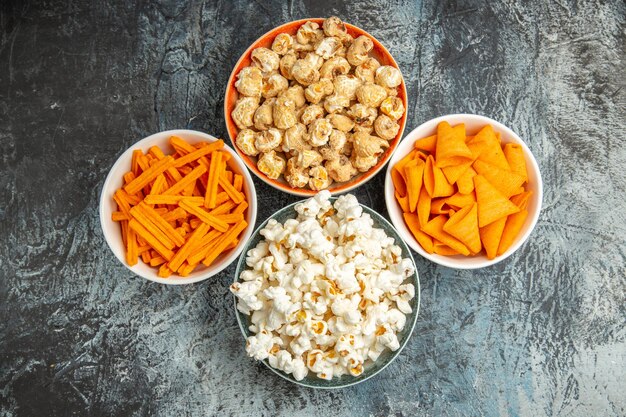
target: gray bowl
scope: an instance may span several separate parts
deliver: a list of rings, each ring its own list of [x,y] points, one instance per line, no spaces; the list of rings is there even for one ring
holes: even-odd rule
[[[412,313],[407,315],[407,321],[403,330],[397,334],[400,344],[400,348],[394,352],[387,349],[382,353],[376,362],[367,362],[363,373],[358,378],[347,374],[329,381],[321,379],[310,373],[303,380],[298,381],[292,376],[270,366],[267,360],[262,361],[272,372],[289,381],[302,386],[324,389],[333,389],[346,387],[360,383],[376,375],[389,365],[400,353],[408,342],[416,323],[420,304],[420,289],[418,273],[416,267],[415,274],[407,280],[415,285],[416,295],[410,302]],[[298,201],[278,211],[263,222],[254,232],[244,248],[236,269],[235,282],[239,281],[239,276],[244,270],[249,269],[245,260],[247,252],[258,244],[263,238],[260,234],[260,230],[266,226],[271,218],[281,223],[297,217],[297,213],[294,208]],[[402,257],[411,259],[415,267],[415,262],[409,248],[401,238],[395,228],[382,216],[368,207],[361,204],[363,211],[371,216],[375,227],[384,229],[388,236],[393,237],[396,243],[402,250]],[[238,311],[236,307],[237,299],[233,295],[236,318],[245,339],[253,334],[249,331],[250,317]],[[334,203],[337,198],[331,198],[330,201]]]

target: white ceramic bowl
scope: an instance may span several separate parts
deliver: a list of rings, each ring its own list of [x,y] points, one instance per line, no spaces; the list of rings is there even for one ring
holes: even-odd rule
[[[541,208],[543,195],[543,185],[538,165],[533,155],[528,147],[517,134],[499,122],[484,116],[468,114],[453,114],[440,117],[427,121],[409,133],[402,141],[396,150],[389,163],[387,170],[385,184],[385,197],[387,209],[392,222],[400,234],[409,246],[423,257],[443,266],[458,269],[476,269],[493,265],[505,259],[515,252],[529,237],[538,220]],[[529,180],[527,188],[533,192],[529,200],[528,209],[529,214],[520,232],[511,246],[506,252],[490,261],[485,255],[467,256],[445,256],[427,253],[419,244],[406,225],[403,218],[402,211],[394,196],[394,188],[391,178],[391,170],[395,164],[412,150],[416,140],[436,133],[437,126],[441,121],[446,121],[453,125],[464,123],[468,135],[476,134],[485,124],[491,124],[496,132],[500,132],[502,143],[513,143],[520,144],[524,150]]]
[[[164,284],[175,285],[195,283],[206,279],[218,273],[234,262],[245,246],[254,229],[257,213],[256,191],[251,177],[244,164],[235,151],[226,144],[223,149],[231,154],[236,172],[244,177],[243,189],[249,205],[246,211],[246,219],[248,225],[241,236],[236,247],[218,257],[210,267],[200,266],[186,277],[180,277],[173,275],[168,278],[157,277],[158,268],[144,264],[140,259],[138,263],[131,267],[125,262],[125,249],[123,243],[119,224],[111,220],[111,213],[117,210],[117,206],[113,199],[113,193],[123,185],[123,175],[130,170],[133,149],[140,149],[145,152],[152,146],[158,146],[167,154],[172,154],[174,151],[169,144],[169,137],[178,136],[192,144],[203,141],[211,142],[217,140],[215,137],[201,132],[190,130],[171,130],[157,133],[143,139],[133,145],[120,156],[111,169],[104,183],[100,199],[99,211],[102,230],[108,245],[118,260],[134,273],[148,280]]]

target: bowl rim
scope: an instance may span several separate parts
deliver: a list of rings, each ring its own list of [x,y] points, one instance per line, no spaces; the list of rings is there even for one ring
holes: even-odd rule
[[[318,386],[307,383],[305,379],[298,381],[292,376],[272,367],[268,362],[267,359],[260,361],[275,374],[292,383],[309,388],[328,390],[338,389],[353,386],[368,380],[382,372],[388,366],[397,359],[411,338],[415,329],[421,306],[421,291],[419,274],[416,263],[410,248],[402,238],[402,236],[391,222],[390,222],[383,216],[371,208],[363,204],[358,203],[369,214],[373,213],[377,216],[373,221],[378,221],[382,220],[389,228],[395,232],[399,241],[397,244],[403,246],[412,262],[415,270],[413,283],[416,290],[416,300],[415,313],[406,337],[401,341],[400,346],[396,351],[392,352],[389,360],[373,373],[355,381],[331,386]],[[233,281],[233,283],[239,282],[239,276],[247,266],[246,263],[246,255],[254,238],[260,234],[260,230],[264,228],[271,219],[274,219],[287,211],[292,210],[295,214],[295,206],[305,200],[300,200],[282,208],[271,215],[258,226],[252,234],[245,247],[245,252],[240,257],[237,266]],[[235,314],[241,333],[245,341],[247,334],[241,319],[242,314],[237,308],[237,297],[232,293]],[[333,196],[328,200],[333,202],[339,197]],[[320,379],[324,383],[331,383],[334,379],[327,381]],[[246,355],[245,357],[251,359]]]
[[[240,168],[245,183],[249,190],[248,201],[250,213],[249,218],[251,220],[241,236],[239,243],[228,255],[225,262],[216,268],[206,267],[206,272],[194,277],[161,278],[157,276],[156,270],[153,276],[146,274],[134,267],[127,264],[125,258],[114,249],[111,243],[112,236],[106,225],[113,221],[105,215],[105,200],[111,197],[110,190],[111,184],[115,178],[114,173],[119,169],[127,155],[132,153],[134,149],[142,148],[156,140],[171,136],[179,136],[183,138],[190,135],[199,136],[208,141],[212,142],[218,139],[207,133],[189,129],[173,129],[154,133],[134,143],[121,153],[109,170],[100,192],[98,213],[99,213],[101,229],[108,247],[115,257],[129,270],[142,278],[156,283],[168,285],[183,285],[201,282],[217,274],[232,264],[241,253],[252,233],[257,216],[257,198],[254,183],[246,166],[235,151],[225,142],[224,148],[230,153]]]
[[[469,270],[484,268],[494,265],[505,260],[520,248],[529,238],[536,226],[541,212],[543,201],[543,182],[537,161],[527,144],[511,129],[505,125],[489,117],[481,115],[464,113],[457,113],[440,116],[424,122],[408,133],[389,162],[386,173],[384,187],[386,204],[390,219],[406,243],[421,256],[437,264],[454,269]],[[511,138],[511,142],[517,143],[521,145],[527,157],[527,162],[530,162],[528,169],[533,171],[536,176],[536,193],[537,209],[530,216],[530,225],[521,237],[503,254],[491,260],[482,255],[482,260],[478,257],[445,256],[427,253],[419,244],[413,236],[404,231],[404,219],[398,217],[393,184],[391,178],[391,171],[393,167],[409,150],[404,148],[412,147],[415,141],[424,135],[417,133],[428,128],[435,128],[437,124],[450,119],[454,119],[461,123],[467,119],[493,125],[495,131],[501,131]],[[464,262],[470,258],[473,262]],[[396,223],[402,223],[402,228]]]
[[[229,77],[225,88],[223,109],[226,131],[235,151],[241,158],[248,169],[257,177],[265,183],[278,190],[295,196],[306,197],[314,196],[318,191],[305,188],[295,188],[286,183],[271,179],[258,170],[257,166],[239,149],[235,142],[237,131],[231,131],[231,125],[235,126],[228,107],[229,102],[228,98],[233,90],[234,80],[241,68],[242,63],[259,44],[274,33],[279,34],[280,30],[289,28],[297,24],[301,25],[309,21],[321,24],[326,18],[313,17],[289,21],[271,29],[252,42],[239,58],[233,68]],[[389,161],[402,140],[408,117],[408,95],[406,85],[402,71],[394,57],[384,45],[369,32],[359,27],[346,22],[342,22],[352,31],[361,32],[371,38],[374,43],[390,60],[390,64],[400,71],[402,81],[400,85],[405,112],[400,121],[400,128],[392,144],[373,168],[365,172],[358,174],[358,180],[345,182],[337,188],[326,188],[333,196],[346,193],[366,183],[382,170]]]

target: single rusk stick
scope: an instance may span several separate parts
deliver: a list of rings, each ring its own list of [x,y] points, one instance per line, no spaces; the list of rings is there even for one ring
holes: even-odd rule
[[[244,200],[244,196],[241,192],[237,191],[233,185],[226,179],[225,175],[221,175],[218,180],[219,184],[232,200],[237,204]]]
[[[177,168],[187,164],[200,158],[214,151],[222,148],[225,143],[221,139],[206,146],[200,148],[189,153],[188,154],[177,159],[174,165],[175,168]]]
[[[182,180],[182,176],[174,166],[167,168],[166,172],[175,182]],[[153,146],[149,149],[149,153],[155,157],[156,159],[161,160],[165,158],[164,154],[160,148],[156,146]]]
[[[114,200],[117,204],[120,211],[128,217],[130,218],[129,209],[130,211],[130,206],[128,198],[128,194],[122,189],[118,189],[114,194],[113,199],[114,197]]]
[[[188,174],[171,187],[166,190],[161,194],[166,195],[175,195],[181,192],[191,184],[195,182],[200,176],[206,172],[206,167],[200,165],[195,168]]]
[[[183,199],[179,204],[179,206],[189,213],[196,216],[205,223],[213,227],[217,230],[224,232],[228,229],[228,224],[225,222],[220,220],[213,215],[207,212],[201,208],[197,206],[190,205]]]
[[[141,224],[147,230],[168,249],[172,249],[176,246],[172,238],[163,232],[145,213],[141,211],[140,206],[134,206],[130,211],[132,218]]]
[[[214,261],[238,236],[240,232],[244,230],[248,223],[244,220],[235,225],[227,231],[213,247],[209,251],[202,263],[206,266],[210,266]]]
[[[143,152],[139,149],[135,149],[132,154],[131,165],[131,171],[136,175],[134,176],[139,175],[139,171],[138,158],[141,156],[143,156]]]
[[[112,221],[116,221],[129,220],[129,216],[128,218],[127,215],[121,211],[116,211],[112,213],[111,217]]]
[[[212,230],[204,236],[197,247],[190,255],[188,258],[188,262],[192,264],[196,264],[203,260],[208,252],[216,241],[224,234],[216,230]]]
[[[217,215],[226,214],[230,212],[236,205],[232,200],[227,201],[209,212],[209,214],[216,216]]]
[[[173,258],[169,261],[168,266],[172,271],[178,271],[183,262],[187,259],[190,254],[200,241],[203,236],[208,232],[209,228],[209,224],[202,224],[192,233],[190,237],[186,242],[176,253]]]
[[[178,273],[180,276],[185,277],[189,275],[194,270],[197,265],[197,263],[195,264],[191,264],[187,262],[186,262],[179,268]]]
[[[144,202],[151,205],[158,204],[168,204],[175,205],[179,203],[180,201],[185,200],[190,204],[195,205],[202,205],[204,202],[204,197],[181,196],[179,195],[164,195],[149,195],[145,197]]]
[[[171,259],[174,255],[174,252],[165,247],[161,242],[157,239],[144,227],[135,219],[131,219],[129,222],[129,228],[133,230],[140,236],[160,255],[167,260]]]
[[[129,266],[134,266],[138,261],[138,253],[136,235],[135,231],[131,229],[128,234],[127,238],[126,253],[126,260]]]
[[[124,189],[127,193],[131,195],[135,194],[157,177],[158,175],[163,173],[166,169],[172,166],[175,160],[170,156],[168,156],[161,160],[160,160],[146,170],[140,175],[124,187]]]
[[[149,194],[147,195],[156,195],[161,194],[163,190],[167,188],[167,181],[164,175],[160,174],[156,179],[153,184]]]
[[[221,166],[222,156],[222,152],[216,151],[212,153],[208,178],[208,181],[206,189],[205,200],[204,206],[211,209],[216,207],[217,203],[217,191],[219,179],[222,170]]]
[[[246,209],[247,209],[248,205],[247,201],[243,200],[232,212],[232,214],[236,214],[239,213],[243,214]]]
[[[149,264],[149,262],[151,258],[149,251],[144,251],[146,252],[140,253],[140,255],[142,260],[145,264]]]
[[[228,214],[220,215],[216,216],[218,219],[223,221],[229,224],[235,224],[243,220],[244,220],[243,214],[241,213],[232,213]]]
[[[162,278],[168,278],[174,272],[166,265],[168,264],[162,264],[158,272],[158,276]]]
[[[158,257],[152,257],[149,262],[150,265],[154,267],[157,266],[161,265],[167,261],[161,256],[156,256]]]
[[[164,220],[168,222],[186,218],[188,216],[187,212],[183,209],[177,206],[174,210],[166,212],[167,213],[161,214],[161,215]]]
[[[242,192],[243,184],[243,179],[242,175],[236,174],[234,176],[233,185],[236,190],[240,192]]]
[[[174,229],[171,225],[160,216],[153,208],[143,202],[136,206],[146,217],[147,217],[164,233],[169,237],[176,246],[182,246],[185,241]]]

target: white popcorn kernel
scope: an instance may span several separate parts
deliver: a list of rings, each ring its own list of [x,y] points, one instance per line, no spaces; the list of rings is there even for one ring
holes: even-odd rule
[[[292,365],[293,369],[292,373],[294,377],[297,381],[299,381],[305,378],[308,373],[308,369],[305,364],[301,359],[296,359],[292,361]]]
[[[256,247],[252,249],[247,252],[246,260],[246,264],[251,267],[257,263],[263,258],[269,254],[269,249],[268,251],[269,244],[264,241],[260,241]]]
[[[396,309],[390,309],[387,314],[386,320],[392,330],[396,332],[402,331],[406,323],[406,316],[400,310]]]

